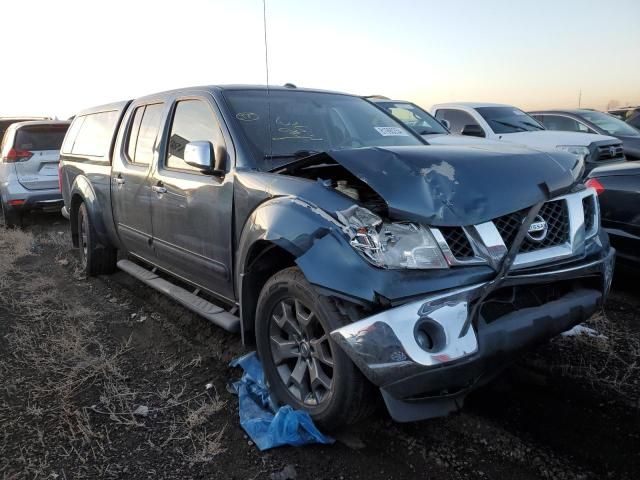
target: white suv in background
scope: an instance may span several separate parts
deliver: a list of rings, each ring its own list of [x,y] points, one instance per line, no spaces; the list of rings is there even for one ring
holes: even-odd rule
[[[467,102],[463,103],[450,103],[433,105],[431,112],[439,121],[446,121],[452,133],[518,144],[540,150],[548,150],[557,149],[569,152],[585,162],[586,172],[604,163],[616,162],[624,160],[621,141],[612,137],[594,134],[546,130],[544,126],[522,110],[510,105],[487,103]]]
[[[0,199],[5,227],[21,227],[23,214],[33,209],[49,211],[60,211],[63,202],[59,184],[58,170],[61,144],[70,125],[70,121],[29,121],[11,124],[6,131],[0,145]]]

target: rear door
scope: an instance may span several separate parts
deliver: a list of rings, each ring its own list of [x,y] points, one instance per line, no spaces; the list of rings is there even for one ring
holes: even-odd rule
[[[19,127],[15,133],[13,148],[18,159],[15,163],[16,172],[18,180],[23,187],[29,190],[50,190],[59,188],[58,177],[58,167],[61,145],[69,125],[67,122],[62,124],[46,124],[26,125]]]
[[[157,140],[165,106],[161,101],[148,103],[134,104],[123,124],[125,129],[124,136],[116,147],[112,168],[112,202],[114,219],[120,239],[128,251],[148,260],[153,260],[155,256],[151,242],[152,235],[151,206],[152,191],[149,177],[152,165],[157,155]]]

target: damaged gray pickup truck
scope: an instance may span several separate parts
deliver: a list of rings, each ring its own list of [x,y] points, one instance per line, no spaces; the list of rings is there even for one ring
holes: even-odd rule
[[[400,422],[444,415],[460,408],[466,395],[505,368],[522,351],[583,321],[601,306],[611,285],[614,252],[601,228],[596,192],[578,182],[584,165],[569,153],[543,153],[515,146],[431,146],[372,103],[356,96],[286,87],[229,86],[188,88],[90,109],[77,114],[62,146],[60,178],[74,243],[88,275],[105,274],[120,268],[227,330],[240,331],[246,343],[255,343],[274,399],[305,410],[326,429],[353,422],[370,413],[378,389],[392,417]]]

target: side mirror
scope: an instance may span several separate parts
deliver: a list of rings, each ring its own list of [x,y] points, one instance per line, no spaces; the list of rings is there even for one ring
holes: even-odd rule
[[[470,125],[465,125],[461,132],[461,135],[470,136],[481,137],[485,137],[486,135],[484,131],[479,125],[475,124],[468,124]]]
[[[444,119],[440,119],[439,122],[448,130],[450,130],[451,126],[449,121]]]
[[[208,141],[194,141],[187,143],[184,149],[184,161],[189,165],[199,169],[206,173],[217,175],[224,175],[226,152],[225,148],[221,145],[214,145]]]

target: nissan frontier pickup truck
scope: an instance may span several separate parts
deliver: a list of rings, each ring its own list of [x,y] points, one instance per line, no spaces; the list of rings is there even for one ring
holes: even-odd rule
[[[460,408],[466,395],[496,375],[523,351],[585,320],[602,305],[611,285],[614,253],[600,224],[596,192],[579,181],[585,165],[574,155],[564,152],[543,153],[518,146],[432,146],[376,105],[358,96],[292,87],[208,86],[182,89],[88,109],[76,115],[62,145],[60,176],[66,214],[70,219],[72,237],[87,275],[109,274],[119,268],[228,331],[239,332],[246,344],[255,344],[274,401],[307,411],[320,426],[329,429],[366,417],[379,394],[396,421],[410,421],[445,415]]]

